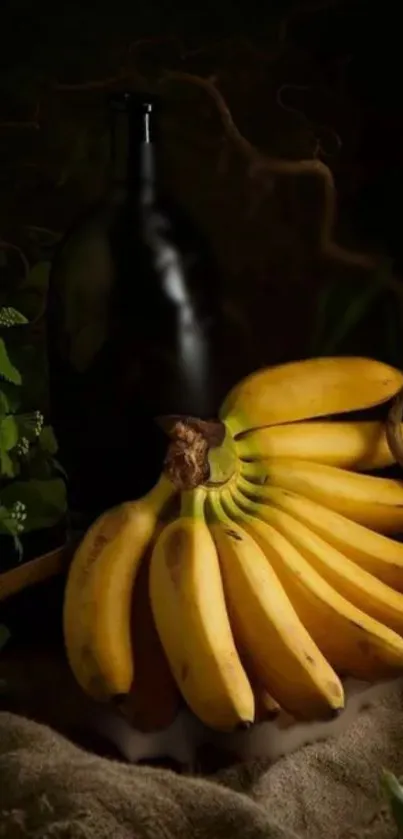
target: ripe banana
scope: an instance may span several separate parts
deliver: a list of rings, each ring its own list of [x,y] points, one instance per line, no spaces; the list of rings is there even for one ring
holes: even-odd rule
[[[396,394],[403,384],[403,372],[375,360],[357,357],[326,357],[293,362],[263,369],[245,378],[232,389],[222,404],[220,416],[234,436],[254,428],[364,409],[387,401]]]
[[[258,723],[275,719],[281,713],[281,708],[279,704],[268,692],[261,684],[250,679],[251,685],[253,690],[255,703],[255,722]]]
[[[236,639],[238,652],[240,656],[241,661],[246,673],[254,695],[255,709],[255,723],[266,721],[276,718],[281,713],[281,708],[279,704],[267,690],[257,676],[255,668],[251,659],[247,654],[245,648],[240,649],[239,639]],[[232,618],[231,620],[231,627],[234,628]],[[231,522],[231,527],[233,526],[233,522]]]
[[[272,458],[282,458],[301,459],[358,471],[378,469],[391,465],[395,460],[388,445],[384,423],[360,421],[354,422],[338,422],[314,420],[259,428],[246,433],[235,443],[238,456],[247,461],[251,461]]]
[[[150,596],[155,623],[174,677],[188,705],[205,724],[216,729],[231,730],[242,724],[252,724],[255,714],[253,693],[235,646],[226,606],[216,547],[204,517],[205,490],[199,488],[193,491],[184,492],[180,518],[168,525],[159,538],[152,554],[150,570]]]
[[[260,490],[241,477],[238,481],[237,488],[248,498],[256,501],[259,506],[258,516],[278,530],[297,548],[308,562],[345,598],[372,617],[394,630],[403,636],[403,595],[395,591],[361,568],[305,525],[287,512],[272,505],[264,487]]]
[[[270,560],[302,622],[326,658],[337,672],[369,680],[386,677],[403,670],[403,639],[394,632],[360,610],[343,597],[306,561],[302,555],[280,532],[259,517],[264,514],[265,507],[248,500],[235,488],[222,493],[224,508],[254,537]]]
[[[210,528],[217,547],[227,602],[236,641],[251,662],[258,679],[286,711],[300,717],[313,718],[327,714],[331,711],[343,707],[343,690],[338,678],[304,627],[275,572],[270,561],[251,535],[229,518],[221,506],[218,493],[210,493],[208,509],[211,519]]]
[[[146,732],[167,728],[174,722],[180,706],[180,694],[174,680],[157,632],[152,613],[149,595],[149,573],[152,550],[163,527],[162,522],[154,533],[152,542],[148,547],[140,565],[132,594],[131,615],[131,634],[135,667],[135,678],[130,690],[120,706],[120,710],[135,729]]]
[[[159,515],[175,490],[163,476],[154,488],[141,499],[123,504],[102,514],[88,530],[74,556],[69,570],[65,593],[63,618],[65,643],[69,663],[79,684],[92,698],[104,701],[114,696],[125,694],[130,690],[134,675],[134,668],[130,621],[132,591],[139,565],[145,550],[153,535]]]
[[[254,484],[251,491],[258,490],[264,500],[286,511],[299,520],[358,565],[398,592],[403,592],[403,544],[353,521],[301,495],[268,485],[257,488]]]
[[[297,493],[321,504],[359,523],[384,533],[398,532],[403,529],[403,481],[365,475],[309,461],[295,460],[288,458],[265,460],[266,483]],[[252,481],[261,481],[262,477],[258,473],[260,463],[245,464],[242,468],[243,476]]]

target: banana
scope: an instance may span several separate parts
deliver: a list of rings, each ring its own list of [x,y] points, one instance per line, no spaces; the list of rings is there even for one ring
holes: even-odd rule
[[[211,519],[210,528],[217,547],[227,602],[236,640],[250,662],[259,681],[285,710],[299,717],[314,718],[343,707],[343,691],[340,681],[302,624],[272,566],[270,559],[263,552],[252,536],[228,517],[220,504],[219,495],[216,491],[208,495],[208,509]]]
[[[248,500],[235,488],[224,491],[222,495],[224,506],[256,540],[270,560],[302,622],[324,655],[337,672],[351,675],[366,680],[382,679],[397,673],[403,669],[403,639],[393,631],[367,615],[343,597],[311,566],[297,549],[279,531],[259,517],[265,515],[265,506]]]
[[[121,711],[134,729],[146,732],[167,728],[174,722],[180,706],[180,695],[169,666],[158,635],[152,613],[149,595],[149,574],[152,551],[158,537],[164,526],[162,522],[154,532],[152,542],[148,547],[139,569],[132,593],[131,620],[131,633],[135,666],[135,676],[133,684],[120,706]]]
[[[159,538],[152,554],[150,570],[150,597],[155,623],[174,677],[186,701],[195,714],[207,725],[215,729],[228,730],[253,722],[255,713],[253,692],[236,649],[228,616],[216,547],[204,517],[205,489],[200,488],[182,494],[181,516],[166,527]]]
[[[396,461],[388,445],[384,423],[373,421],[339,422],[313,420],[255,429],[246,433],[236,442],[236,450],[239,457],[247,461],[275,458],[286,458],[307,460],[357,471],[379,469],[390,465]]]
[[[310,461],[294,460],[290,458],[279,458],[264,462],[265,479],[261,477],[260,463],[245,463],[242,467],[242,475],[253,482],[265,480],[269,484],[297,493],[321,504],[359,523],[384,533],[393,533],[403,529],[403,481],[365,475]]]
[[[353,521],[309,499],[289,491],[267,485],[259,488],[259,492],[264,500],[284,510],[305,524],[313,531],[324,538],[327,542],[368,572],[373,575],[396,591],[403,592],[403,544]],[[255,485],[250,486],[248,494],[258,489]]]
[[[403,636],[403,595],[397,592],[357,565],[298,520],[287,512],[272,505],[270,501],[270,493],[265,494],[265,488],[259,489],[240,477],[236,487],[247,497],[259,503],[259,516],[279,531],[294,545],[314,568],[345,598],[372,617],[399,633]]]
[[[132,591],[138,569],[144,553],[156,527],[158,516],[175,491],[173,487],[163,476],[154,488],[146,495],[137,501],[125,503],[101,515],[87,531],[72,560],[69,570],[65,593],[63,615],[64,634],[67,656],[72,670],[79,684],[94,699],[105,701],[114,696],[125,694],[130,690],[134,676],[134,667],[130,620]]]
[[[276,719],[281,712],[281,708],[279,704],[260,683],[259,683],[250,679],[254,695],[255,705],[255,722],[258,723]]]
[[[403,385],[403,373],[390,366],[375,360],[358,357],[325,357],[292,362],[263,369],[245,378],[232,389],[221,406],[220,417],[234,436],[248,430],[265,426],[366,409],[387,401],[394,396]]]
[[[254,695],[255,709],[255,723],[261,722],[274,719],[280,714],[282,709],[279,704],[264,686],[257,676],[256,670],[250,657],[244,648],[240,649],[239,638],[237,640],[237,647],[240,659],[247,675]],[[232,620],[231,627],[233,629]]]

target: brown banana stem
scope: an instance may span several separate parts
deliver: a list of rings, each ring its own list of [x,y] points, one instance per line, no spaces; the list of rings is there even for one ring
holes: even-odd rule
[[[164,463],[164,471],[170,480],[179,491],[193,489],[207,481],[210,475],[210,468],[208,460],[208,454],[210,449],[221,445],[225,436],[225,427],[219,420],[206,421],[196,418],[171,415],[157,418],[158,425],[170,436],[171,440]]]

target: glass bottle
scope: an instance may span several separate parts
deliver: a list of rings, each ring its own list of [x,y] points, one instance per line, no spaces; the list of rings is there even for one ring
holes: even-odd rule
[[[209,245],[183,209],[166,192],[160,165],[159,119],[161,104],[157,97],[125,92],[113,94],[108,105],[111,121],[111,177],[106,196],[81,219],[67,235],[55,257],[49,285],[48,334],[51,419],[59,441],[61,461],[70,477],[70,507],[90,518],[119,501],[140,496],[151,487],[161,471],[167,439],[153,419],[162,414],[185,414],[207,419],[216,414],[218,405],[217,366],[214,362],[214,340],[219,312],[219,283]]]

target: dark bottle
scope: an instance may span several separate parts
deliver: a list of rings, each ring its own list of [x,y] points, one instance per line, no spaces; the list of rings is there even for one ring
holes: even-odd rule
[[[184,414],[207,418],[217,414],[217,371],[214,359],[214,338],[218,314],[218,280],[208,246],[183,209],[166,194],[160,166],[158,129],[160,102],[154,97],[121,92],[110,97],[112,178],[106,197],[70,231],[55,257],[49,288],[48,329],[51,419],[60,444],[60,458],[70,478],[70,507],[91,517],[119,501],[140,496],[151,487],[161,471],[167,440],[153,419],[160,414]]]

